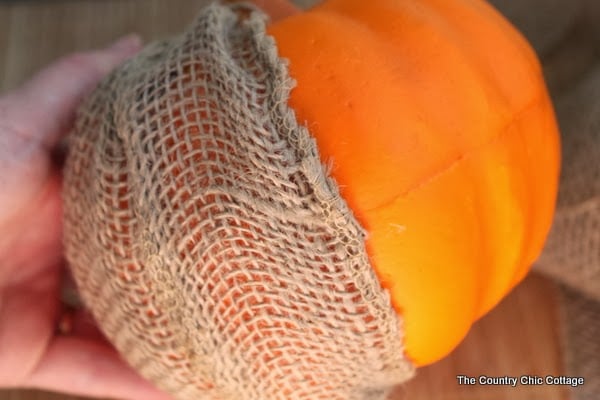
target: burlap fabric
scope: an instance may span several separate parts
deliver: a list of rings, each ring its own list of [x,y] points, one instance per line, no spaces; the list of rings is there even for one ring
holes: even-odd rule
[[[563,333],[565,337],[566,373],[586,378],[586,384],[572,391],[574,400],[600,400],[600,62],[595,70],[556,101],[558,114],[563,132],[563,167],[557,212],[545,249],[538,262],[538,269],[559,281],[563,286],[562,305]]]
[[[556,102],[558,115],[563,126],[563,158],[562,175],[557,210],[552,229],[546,244],[545,250],[539,260],[539,264],[545,272],[580,292],[580,294],[600,302],[600,73],[594,72]]]
[[[151,46],[108,77],[81,108],[69,145],[70,149],[65,169],[65,251],[83,299],[106,334],[128,361],[143,375],[181,400],[218,399],[384,399],[388,389],[412,376],[413,368],[403,356],[401,322],[368,262],[364,246],[365,235],[320,162],[314,141],[286,104],[293,83],[272,39],[265,34],[265,16],[248,6],[212,6],[205,8],[185,34]]]
[[[565,374],[586,378],[585,385],[571,389],[572,400],[600,400],[600,3],[596,0],[492,0],[525,34],[532,43],[540,56],[554,102],[561,131],[563,157],[562,171],[556,215],[547,243],[535,269],[557,280],[562,286],[561,312],[565,347]]]

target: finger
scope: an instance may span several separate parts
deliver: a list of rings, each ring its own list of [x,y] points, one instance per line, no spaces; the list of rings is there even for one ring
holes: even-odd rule
[[[8,281],[0,282],[0,386],[18,384],[22,378],[35,366],[45,350],[46,346],[52,335],[48,328],[52,324],[58,309],[58,302],[50,300],[49,294],[55,291],[58,285],[57,276],[49,271],[45,274],[40,274],[38,279],[30,280],[26,283],[13,285]],[[0,267],[0,274],[4,271]],[[17,270],[14,274],[22,272]]]
[[[72,121],[77,106],[85,95],[89,93],[106,74],[138,51],[141,47],[141,39],[136,35],[130,35],[119,40],[109,47],[105,49],[74,54],[64,57],[38,73],[19,89],[4,97],[0,103],[0,114],[3,114],[4,124],[8,124],[13,132],[17,132],[21,135],[42,142],[49,148],[53,147],[62,134],[67,130]]]
[[[112,398],[138,400],[173,400],[170,396],[158,390],[139,376],[122,360],[113,348],[100,342],[73,337],[58,336],[51,344],[35,370],[28,378],[23,386],[34,388],[62,392],[71,394],[103,398]]]

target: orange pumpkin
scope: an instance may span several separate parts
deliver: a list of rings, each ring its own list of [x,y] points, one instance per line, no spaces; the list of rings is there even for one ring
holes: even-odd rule
[[[463,339],[473,322],[486,313],[522,279],[540,252],[553,215],[559,170],[559,140],[554,115],[536,56],[521,35],[495,10],[482,0],[329,0],[306,12],[298,13],[270,25],[269,32],[275,39],[281,57],[289,59],[290,75],[298,82],[289,99],[300,123],[305,123],[316,139],[323,162],[333,162],[332,174],[357,219],[370,234],[366,243],[370,259],[384,287],[390,291],[395,309],[404,319],[406,353],[416,365],[426,365],[448,354]]]

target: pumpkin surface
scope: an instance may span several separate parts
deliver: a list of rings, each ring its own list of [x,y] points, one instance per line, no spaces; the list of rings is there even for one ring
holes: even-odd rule
[[[289,60],[290,75],[297,81],[289,102],[300,123],[305,123],[316,140],[322,162],[333,164],[331,173],[353,213],[369,234],[366,244],[370,261],[382,284],[391,294],[394,307],[403,318],[407,356],[417,365],[426,365],[447,355],[464,337],[473,323],[502,299],[524,276],[540,252],[550,226],[555,203],[559,169],[559,138],[553,111],[536,56],[523,37],[492,7],[480,0],[329,0],[306,12],[296,14],[270,25],[268,31],[275,39],[280,56]]]

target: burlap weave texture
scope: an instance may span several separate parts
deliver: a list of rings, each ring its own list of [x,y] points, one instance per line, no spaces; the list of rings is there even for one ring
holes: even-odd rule
[[[65,169],[65,251],[83,299],[115,346],[140,373],[179,399],[383,399],[388,389],[412,376],[413,367],[403,356],[401,322],[368,261],[364,247],[365,235],[321,163],[314,141],[286,104],[292,85],[285,63],[277,57],[275,42],[265,34],[265,16],[251,7],[209,5],[183,35],[152,45],[109,76],[85,103],[78,116]]]
[[[583,295],[600,303],[600,69],[585,78],[557,101],[557,111],[563,131],[562,137],[563,159],[562,174],[557,209],[553,225],[544,250],[538,262],[543,271],[578,291]]]
[[[600,63],[556,101],[557,113],[562,127],[563,168],[556,215],[546,246],[538,262],[537,268],[555,279],[563,285],[561,309],[564,323],[563,330],[566,347],[566,372],[571,375],[585,377],[586,384],[572,390],[572,400],[597,400],[600,395],[600,319]]]

